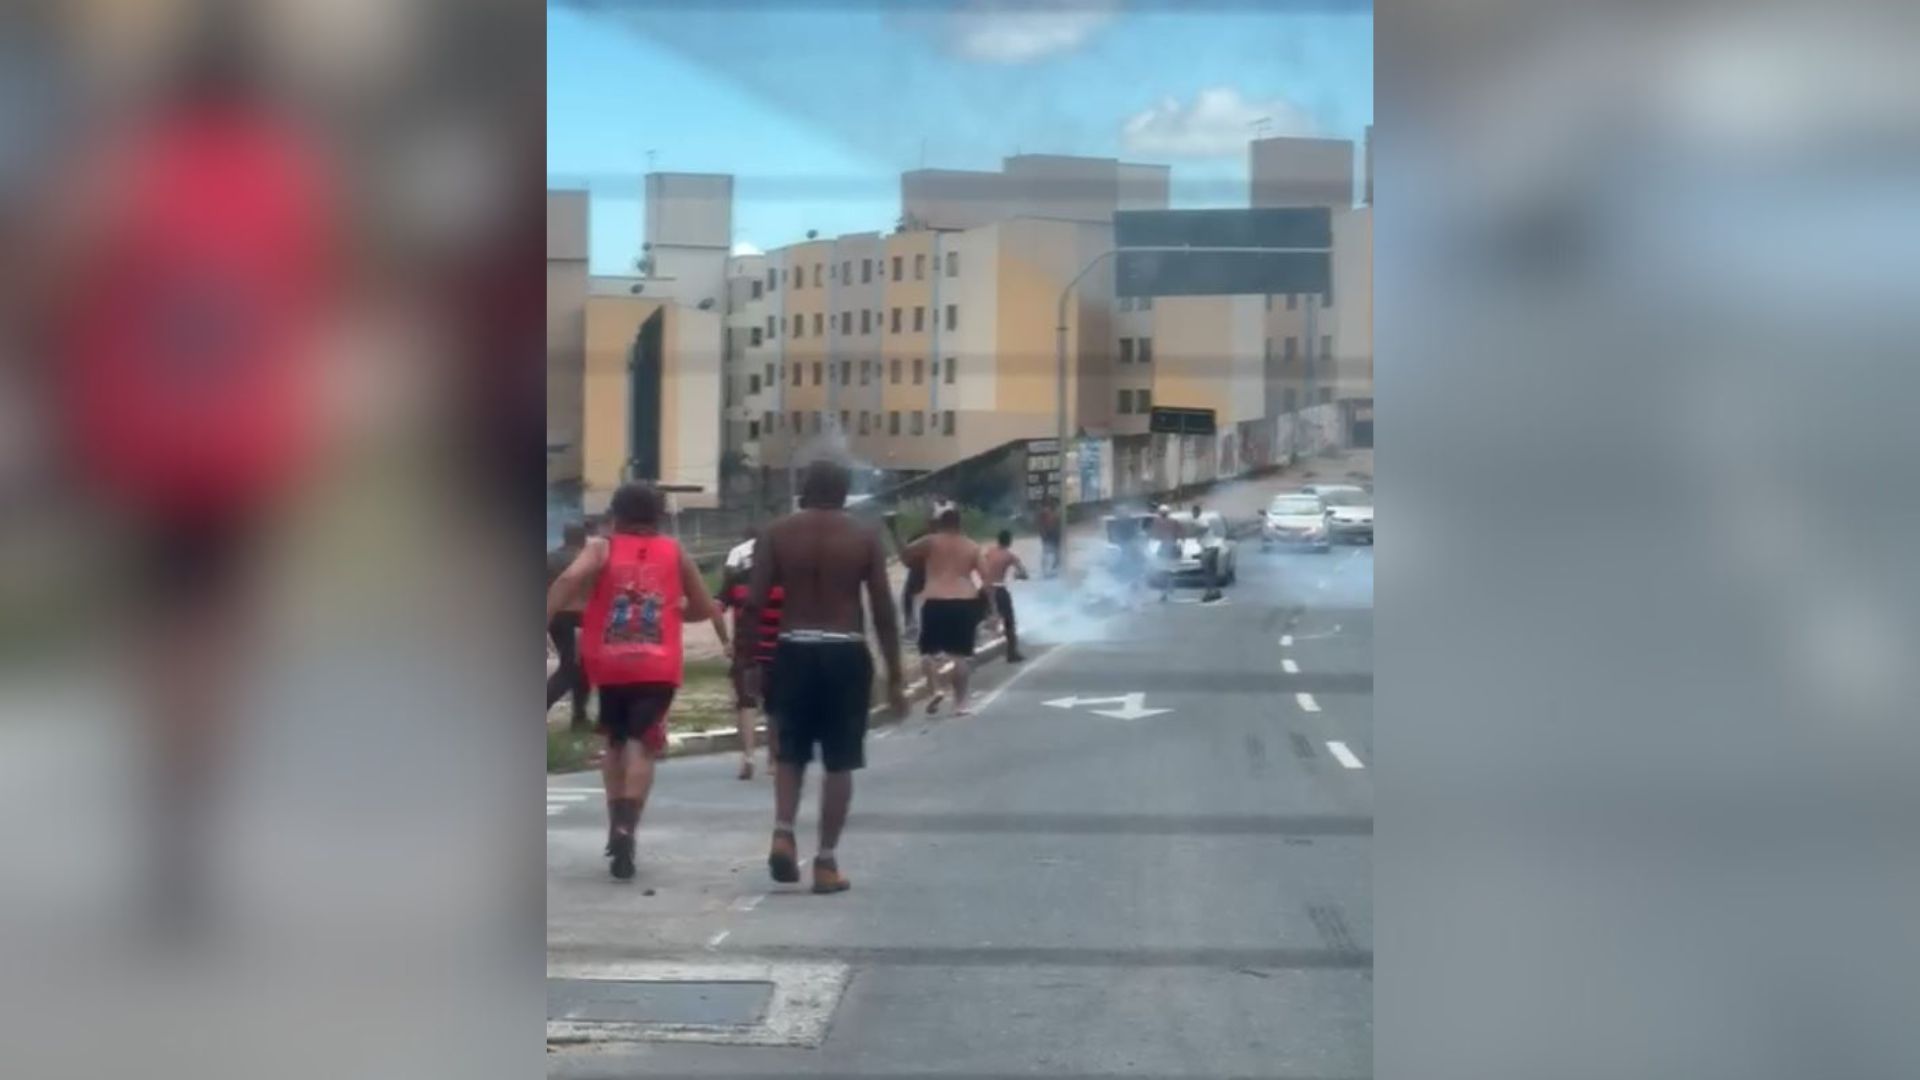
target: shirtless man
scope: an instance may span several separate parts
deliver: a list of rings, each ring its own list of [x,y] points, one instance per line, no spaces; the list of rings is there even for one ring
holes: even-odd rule
[[[1011,549],[1012,535],[1009,530],[1002,530],[997,536],[997,546],[987,550],[982,559],[982,576],[985,587],[991,595],[1007,641],[1006,659],[1008,663],[1018,663],[1024,660],[1018,646],[1016,621],[1012,597],[1005,583],[1007,573],[1010,569],[1018,580],[1028,580],[1030,576],[1022,561]]]
[[[873,678],[860,593],[864,587],[887,672],[889,703],[896,716],[906,712],[897,616],[888,582],[886,557],[878,531],[855,520],[843,510],[851,478],[844,464],[816,460],[805,470],[800,510],[770,525],[753,559],[744,623],[756,626],[776,586],[784,592],[778,641],[774,651],[766,704],[776,730],[775,821],[768,862],[773,879],[784,884],[799,881],[795,827],[805,770],[818,743],[825,772],[820,799],[820,845],[813,863],[813,893],[837,893],[851,886],[838,867],[836,848],[850,808],[853,771],[864,766],[864,743]]]
[[[975,632],[984,612],[977,579],[984,576],[981,547],[961,532],[961,513],[951,506],[936,516],[933,533],[907,546],[901,557],[908,566],[924,566],[927,580],[921,611],[918,644],[929,689],[928,716],[936,713],[945,696],[940,688],[939,673],[944,661],[952,661],[951,687],[957,715],[968,715],[967,690],[971,659],[975,651]]]

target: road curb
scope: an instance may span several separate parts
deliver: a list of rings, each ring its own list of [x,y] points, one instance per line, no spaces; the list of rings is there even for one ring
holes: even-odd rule
[[[667,757],[672,758],[707,755],[740,751],[740,741],[738,731],[732,728],[669,735]],[[998,637],[977,647],[974,659],[978,661],[990,661],[1004,657],[1006,644],[1005,637]],[[869,714],[868,730],[902,723],[904,719],[892,719],[883,706]],[[908,683],[906,690],[910,705],[926,699],[925,680],[913,680]],[[765,747],[766,727],[764,722],[756,726],[757,747]]]

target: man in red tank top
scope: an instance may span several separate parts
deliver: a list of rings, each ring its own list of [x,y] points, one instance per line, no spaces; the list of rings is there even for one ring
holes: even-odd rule
[[[659,491],[648,483],[622,484],[611,500],[612,535],[590,539],[572,564],[553,583],[546,598],[548,622],[573,599],[586,596],[579,652],[589,680],[598,693],[598,728],[607,741],[602,766],[610,816],[609,852],[613,878],[625,881],[634,875],[634,831],[652,785],[655,758],[665,753],[665,716],[682,681],[684,659],[682,637],[685,619],[711,619],[724,648],[730,637],[693,561],[674,539],[658,533],[664,507]]]

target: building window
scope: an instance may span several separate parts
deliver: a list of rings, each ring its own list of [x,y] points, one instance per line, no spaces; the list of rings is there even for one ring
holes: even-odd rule
[[[958,277],[958,251],[946,253],[946,276],[950,278]],[[947,434],[951,434],[951,425],[949,421]],[[951,412],[947,416],[951,421]]]
[[[946,305],[946,318],[945,329],[951,331],[957,329],[957,305],[953,304]]]
[[[770,387],[775,383],[774,365],[768,362],[764,369],[764,378],[763,382],[765,386]]]
[[[892,272],[891,276],[893,281],[898,282],[902,280],[903,274],[903,257],[897,255],[892,257]]]
[[[901,362],[899,358],[892,358],[889,363],[889,381],[893,384],[899,384],[901,380]]]
[[[763,333],[760,327],[756,326],[751,329],[749,341],[750,346],[756,347],[761,345],[763,340]]]
[[[795,387],[802,385],[803,377],[803,368],[799,363],[795,363],[792,368],[793,374],[793,384]]]
[[[1287,310],[1296,310],[1298,305],[1298,294],[1290,293],[1287,296]]]
[[[749,421],[748,431],[749,441],[757,441],[760,437],[761,426],[759,421]]]
[[[917,436],[924,434],[924,417],[922,411],[916,410],[911,413],[911,434]]]
[[[803,414],[796,410],[790,413],[789,420],[789,431],[795,435],[802,435],[805,431]]]
[[[1289,366],[1293,364],[1297,357],[1298,339],[1290,334],[1285,340],[1283,355],[1283,364]]]
[[[952,410],[947,410],[942,413],[942,427],[944,435],[951,436],[955,434],[955,412]]]
[[[769,268],[766,273],[765,288],[767,292],[775,291],[777,287],[777,270]]]
[[[915,306],[914,311],[913,329],[916,333],[925,331],[925,310],[924,306]]]
[[[870,385],[870,361],[863,359],[860,363],[860,385],[865,386]]]
[[[1269,365],[1273,358],[1273,342],[1271,338],[1267,338],[1263,340],[1263,361]]]
[[[870,258],[863,258],[861,262],[861,281],[863,284],[872,282],[872,266],[873,260]]]
[[[916,357],[913,361],[913,385],[924,385],[924,360]]]
[[[929,375],[930,380],[937,383],[939,381],[940,369],[940,362],[937,358],[930,362]]]
[[[1132,411],[1132,403],[1133,397],[1131,389],[1120,389],[1117,393],[1117,412],[1122,415],[1130,415]]]
[[[1296,391],[1289,388],[1284,391],[1283,398],[1283,412],[1290,413],[1296,411]]]
[[[817,386],[821,385],[822,381],[822,363],[817,361],[812,364],[812,385]]]
[[[840,275],[839,280],[844,284],[850,284],[852,280],[851,271],[851,260],[845,260],[841,265]]]
[[[756,395],[760,393],[762,384],[761,376],[757,373],[749,375],[749,395]]]
[[[895,307],[891,309],[890,324],[890,331],[897,334],[901,332],[901,320],[902,308]]]
[[[914,276],[915,280],[923,280],[925,276],[926,261],[926,257],[924,253],[916,253],[914,261]]]
[[[1322,335],[1320,341],[1320,350],[1318,354],[1319,358],[1323,360],[1331,357],[1332,354],[1331,335]]]
[[[843,386],[850,384],[851,365],[851,361],[844,360],[840,362],[839,384]]]
[[[870,432],[870,414],[864,410],[859,413],[859,434],[866,437]]]
[[[816,337],[823,336],[823,315],[817,312],[813,314],[813,333]]]
[[[773,431],[775,426],[775,418],[773,412],[763,412],[761,423],[762,430],[769,432]]]
[[[763,297],[763,287],[761,282],[757,278],[750,283],[750,298],[757,301]]]
[[[1137,358],[1140,364],[1150,364],[1152,360],[1152,338],[1139,338],[1137,347],[1138,351]]]
[[[821,287],[822,283],[822,263],[815,263],[813,267],[813,285],[817,288]],[[818,429],[816,422],[816,432]]]
[[[839,417],[839,431],[850,431],[850,412],[847,410],[841,410]]]
[[[1134,342],[1132,338],[1120,338],[1119,343],[1119,363],[1124,365],[1132,363],[1134,358]]]
[[[900,413],[897,411],[890,411],[888,415],[888,426],[890,435],[897,436],[900,434]]]
[[[849,336],[852,332],[852,314],[849,310],[841,313],[840,324],[840,334]]]
[[[946,359],[945,374],[945,382],[950,385],[955,382],[955,374],[956,360],[953,356]]]
[[[1143,388],[1136,391],[1135,400],[1136,413],[1147,414],[1151,412],[1151,395],[1149,389]]]
[[[871,311],[863,309],[860,313],[860,334],[865,335],[870,333],[872,321],[871,316]]]
[[[803,336],[804,332],[804,321],[802,316],[797,314],[792,317],[792,336],[797,339]]]
[[[1319,404],[1329,404],[1332,400],[1332,392],[1330,388],[1320,388],[1317,392]]]
[[[770,339],[776,337],[778,333],[775,316],[769,315],[766,320],[765,336]]]

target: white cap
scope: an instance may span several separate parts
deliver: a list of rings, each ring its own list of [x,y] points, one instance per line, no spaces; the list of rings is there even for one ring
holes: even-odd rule
[[[756,541],[748,540],[731,549],[726,557],[725,566],[727,570],[737,570],[750,569],[752,562],[752,557]]]

